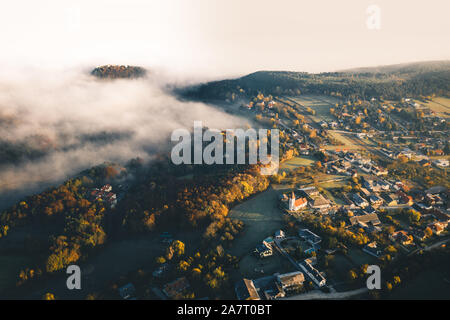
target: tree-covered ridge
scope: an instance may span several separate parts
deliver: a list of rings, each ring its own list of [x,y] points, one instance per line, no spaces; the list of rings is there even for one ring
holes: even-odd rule
[[[138,233],[157,232],[162,229],[179,230],[195,230],[207,241],[227,245],[243,228],[242,222],[227,217],[230,206],[268,187],[269,183],[266,177],[260,175],[258,166],[231,166],[215,172],[206,166],[189,170],[171,165],[164,158],[146,166],[138,159],[131,161],[124,167],[108,163],[87,170],[58,186],[26,198],[0,214],[0,237],[5,250],[13,250],[29,257],[32,261],[20,271],[18,284],[23,284],[42,275],[56,272],[71,264],[83,261],[108,241]],[[92,196],[93,190],[111,184],[113,192],[118,192],[119,203],[114,208],[102,200]],[[195,179],[180,179],[180,175],[186,171],[195,173]],[[19,244],[8,249],[9,243]]]
[[[138,66],[110,65],[105,65],[103,66],[99,66],[92,70],[91,74],[99,78],[107,79],[130,78],[137,78],[144,77],[147,72],[144,68]]]
[[[196,171],[194,179],[177,179],[172,175],[159,173],[159,177],[150,174],[150,179],[139,184],[139,192],[129,191],[117,209],[125,212],[123,224],[129,232],[135,233],[153,231],[151,230],[177,227],[183,229],[199,228],[206,238],[219,239],[223,236],[226,237],[220,240],[232,240],[229,234],[222,234],[223,230],[229,227],[233,234],[237,233],[234,229],[239,228],[235,223],[226,218],[230,207],[252,195],[267,189],[269,183],[267,177],[260,175],[257,166],[243,166],[224,170],[211,174],[208,169]]]
[[[370,99],[372,97],[382,97],[386,99],[399,99],[406,96],[411,96],[415,97],[433,95],[449,96],[450,92],[450,62],[443,62],[439,64],[419,64],[397,68],[364,69],[363,71],[351,71],[313,74],[302,72],[270,71],[259,71],[237,79],[218,81],[202,84],[198,86],[181,89],[181,94],[190,98],[203,100],[218,99],[233,101],[241,97],[255,96],[260,92],[277,95],[288,94],[309,93],[331,95],[352,98]]]
[[[94,187],[98,187],[107,181],[120,177],[123,173],[121,168],[113,164],[104,164],[83,172],[77,177],[68,180],[60,186],[51,188],[45,191],[26,198],[0,214],[1,237],[8,237],[18,231],[19,237],[23,230],[27,230],[28,235],[23,239],[24,253],[32,257],[33,263],[25,270],[20,273],[20,283],[46,272],[50,273],[60,270],[68,265],[86,257],[92,250],[106,241],[105,220],[107,213],[111,213],[112,209],[100,199],[90,198],[90,192]]]

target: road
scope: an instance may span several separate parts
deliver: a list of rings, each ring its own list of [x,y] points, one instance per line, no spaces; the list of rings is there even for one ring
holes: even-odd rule
[[[429,251],[437,248],[450,241],[450,237],[445,239],[444,239],[438,242],[428,246],[424,248],[419,248],[415,250],[408,254],[408,256],[409,256],[418,252],[422,250],[425,251]]]

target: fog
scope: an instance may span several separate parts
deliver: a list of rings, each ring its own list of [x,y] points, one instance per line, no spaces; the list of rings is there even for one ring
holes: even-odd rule
[[[322,1],[282,0],[277,2],[266,0],[170,0],[106,0],[56,1],[2,0],[0,4],[0,37],[3,41],[0,56],[0,138],[7,145],[22,145],[46,153],[30,160],[2,166],[0,172],[0,207],[27,192],[39,190],[81,170],[104,161],[124,161],[139,156],[147,159],[168,145],[167,137],[173,129],[181,127],[191,128],[194,120],[202,120],[211,127],[236,127],[243,124],[243,120],[231,116],[212,106],[178,101],[164,90],[165,85],[215,79],[241,75],[259,70],[283,70],[317,72],[425,60],[450,59],[448,0],[401,0],[395,1],[379,0],[374,3],[380,8],[380,29],[372,30],[367,27],[367,9],[373,2],[368,0]],[[150,66],[151,75],[148,79],[106,82],[93,79],[87,73],[94,65],[110,63]]]
[[[11,164],[3,164],[0,168],[0,191],[3,195],[2,206],[9,204],[19,196],[45,188],[94,165],[109,161],[123,163],[137,156],[149,161],[157,152],[164,152],[170,149],[170,134],[174,129],[183,128],[192,129],[194,120],[202,120],[205,126],[221,129],[241,127],[246,124],[246,120],[231,115],[216,107],[200,103],[179,101],[164,89],[171,83],[168,77],[158,72],[154,73],[150,70],[148,78],[119,80],[101,80],[91,76],[86,68],[73,68],[63,71],[53,71],[38,69],[31,69],[7,72],[0,80],[0,136],[2,141],[6,141],[13,145],[24,143],[31,148],[45,151],[44,156]]]
[[[427,60],[444,60],[450,58],[449,19],[450,4],[449,0],[346,0],[342,1],[330,0],[281,0],[277,1],[261,0],[78,0],[43,0],[39,1],[19,0],[1,0],[0,5],[0,36],[2,43],[0,54],[0,64],[60,66],[75,65],[80,63],[149,65],[166,67],[177,74],[186,74],[211,78],[239,75],[260,70],[283,70],[317,72],[339,70],[347,68],[402,63]],[[367,10],[370,5],[376,5],[380,10],[380,28],[374,30],[367,27],[368,14]]]

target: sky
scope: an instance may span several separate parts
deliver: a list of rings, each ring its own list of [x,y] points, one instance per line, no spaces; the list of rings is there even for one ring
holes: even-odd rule
[[[198,77],[224,77],[243,74],[260,70],[286,70],[316,72],[340,70],[340,69],[427,60],[441,60],[450,59],[450,1],[446,0],[313,0],[279,0],[275,1],[259,0],[114,0],[42,0],[38,1],[2,0],[0,4],[0,67],[20,67],[37,66],[47,68],[64,68],[81,65],[104,64],[136,64],[165,69],[175,74]],[[370,14],[366,11],[370,5],[376,5],[379,10],[379,29],[369,29],[367,24]]]

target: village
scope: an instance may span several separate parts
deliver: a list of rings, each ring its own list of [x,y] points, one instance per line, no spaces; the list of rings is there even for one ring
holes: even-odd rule
[[[187,244],[196,246],[190,250],[191,257],[184,254],[169,262],[167,258],[173,247],[179,245],[180,234],[162,230],[151,245],[161,255],[151,267],[150,285],[143,287],[127,277],[114,290],[112,294],[126,300],[148,298],[165,300],[170,299],[211,299],[196,279],[204,271],[191,266],[193,274],[188,273],[189,265],[202,265],[206,259],[221,260],[222,266],[211,270],[206,276],[207,286],[214,287],[220,277],[226,297],[242,300],[273,300],[318,298],[322,299],[367,297],[368,291],[364,283],[366,267],[373,264],[388,267],[396,262],[445,245],[450,240],[448,228],[450,217],[448,206],[448,146],[440,119],[435,130],[426,135],[415,134],[408,122],[387,111],[383,103],[375,100],[354,103],[351,108],[328,97],[319,96],[265,97],[261,94],[238,111],[245,115],[255,118],[257,122],[280,130],[280,153],[282,157],[278,172],[270,177],[270,188],[229,210],[229,218],[244,225],[243,232],[223,247],[213,245],[211,252],[204,257],[193,250],[201,244],[187,238]],[[101,201],[111,208],[116,206],[127,187],[122,185],[105,185],[89,190],[92,201]],[[388,288],[400,285],[399,275],[383,283]],[[381,122],[378,111],[365,112],[365,105],[377,110],[378,104],[384,118]],[[413,108],[407,101],[388,104],[407,108]],[[429,117],[441,116],[429,112]],[[386,129],[385,123],[391,124],[392,128]],[[208,280],[211,275],[218,278]]]
[[[350,297],[368,293],[361,282],[365,277],[364,270],[371,264],[387,264],[422,251],[445,245],[449,238],[448,226],[449,220],[447,180],[442,179],[443,185],[424,186],[428,183],[396,173],[394,165],[408,163],[426,170],[444,172],[448,165],[448,158],[443,150],[448,149],[440,134],[426,138],[406,139],[403,132],[377,130],[378,123],[367,120],[372,129],[353,131],[363,127],[354,124],[356,119],[368,117],[365,113],[347,116],[345,108],[335,112],[328,101],[325,105],[333,114],[317,116],[313,101],[324,104],[318,97],[306,98],[311,106],[302,105],[292,97],[264,97],[260,95],[256,100],[240,108],[241,112],[257,115],[257,120],[265,122],[264,117],[272,117],[271,124],[280,129],[281,144],[284,152],[293,155],[281,164],[278,174],[271,178],[274,196],[261,203],[274,221],[266,218],[263,228],[257,227],[258,233],[250,231],[256,225],[254,219],[246,220],[246,215],[231,213],[232,218],[241,219],[250,229],[237,239],[230,252],[239,258],[237,273],[232,278],[235,298],[245,300],[301,299],[310,295],[317,297]],[[151,275],[159,285],[150,288],[150,296],[162,300],[189,297],[195,285],[185,276],[169,277],[178,268],[167,262],[159,264]],[[135,299],[139,296],[133,284],[129,282],[117,290],[122,299]],[[164,231],[158,238],[163,248],[173,245],[176,236]],[[105,186],[92,194],[111,201],[110,188]],[[263,192],[259,197],[266,198]],[[258,203],[259,199],[249,201]]]
[[[260,95],[243,108],[244,112],[255,112],[257,120],[266,121],[270,118],[286,136],[286,146],[295,149],[296,158],[310,158],[309,168],[323,177],[322,182],[299,180],[298,172],[306,172],[297,168],[292,172],[283,172],[276,182],[289,187],[278,196],[279,215],[288,216],[287,221],[295,222],[295,227],[286,232],[279,230],[263,239],[255,248],[253,254],[262,261],[269,261],[277,255],[286,259],[292,265],[287,271],[250,279],[244,278],[236,283],[236,295],[237,299],[264,300],[300,297],[309,291],[320,290],[327,293],[353,289],[350,278],[354,271],[349,263],[347,268],[334,266],[341,274],[337,275],[327,262],[346,255],[355,265],[364,266],[386,258],[394,260],[401,255],[411,255],[421,250],[447,242],[450,217],[448,206],[448,181],[443,180],[443,184],[424,188],[418,180],[403,178],[391,169],[394,163],[412,163],[418,167],[437,171],[446,170],[449,161],[444,150],[448,150],[445,117],[422,106],[423,116],[435,130],[428,136],[412,131],[407,122],[386,115],[386,109],[396,108],[378,103],[381,111],[370,114],[360,106],[366,104],[358,102],[354,110],[362,110],[350,113],[345,105],[328,106],[330,113],[317,116],[315,110],[300,103],[293,97],[273,98]],[[423,105],[404,98],[398,105],[404,108],[418,108]],[[333,233],[326,229],[338,230],[332,240],[323,241],[323,237]],[[357,241],[344,241],[346,232]],[[374,107],[377,103],[376,98],[366,103]],[[356,259],[351,255],[359,251]],[[324,269],[332,273],[332,278]],[[384,125],[390,123],[389,129]],[[308,102],[314,101],[314,96]]]

